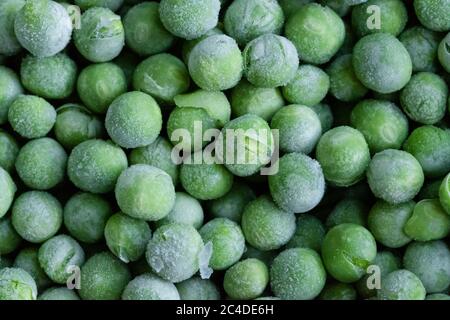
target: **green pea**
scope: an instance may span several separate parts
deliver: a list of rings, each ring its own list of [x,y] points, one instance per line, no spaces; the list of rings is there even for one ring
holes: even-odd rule
[[[357,77],[365,87],[383,94],[390,93],[400,90],[408,83],[411,78],[412,70],[412,62],[408,52],[402,43],[392,35],[384,33],[376,33],[364,37],[355,45],[352,58],[354,70]]]
[[[121,148],[109,142],[101,140],[89,140],[80,144],[73,149],[69,157],[67,170],[69,179],[81,190],[94,193],[106,193],[112,191],[120,174],[127,168],[127,159],[126,155]]]
[[[450,172],[444,179],[441,184],[439,190],[439,198],[441,205],[446,212],[450,215]]]
[[[8,113],[10,106],[15,100],[17,97],[23,93],[23,89],[19,79],[15,72],[12,70],[3,66],[0,66],[0,124],[2,125],[6,123],[8,119]]]
[[[404,230],[408,236],[417,241],[426,241],[442,239],[446,237],[450,234],[450,217],[441,206],[439,200],[435,199],[426,199],[417,203],[411,216],[406,223]]]
[[[50,138],[40,138],[29,142],[22,147],[17,157],[15,165],[18,174],[23,182],[29,187],[38,190],[47,190],[52,188],[62,182],[65,176],[65,172],[67,163],[67,155],[62,146],[57,142]]]
[[[110,204],[105,199],[98,195],[87,193],[78,193],[71,197],[67,202],[64,208],[64,224],[71,236],[72,236],[78,240],[87,243],[96,243],[102,240],[105,226],[108,219],[112,215],[112,210]]]
[[[162,219],[157,221],[156,223],[158,227],[164,225],[172,223],[181,223],[193,226],[194,228],[199,229],[203,224],[204,217],[204,213],[201,205],[199,201],[193,197],[183,192],[176,192],[175,203],[172,209],[167,216]]]
[[[325,181],[322,169],[318,162],[303,154],[297,153],[292,153],[283,156],[277,163],[279,170],[275,175],[268,176],[270,192],[276,204],[282,209],[289,212],[302,213],[307,212],[317,206],[322,199],[325,191]]]
[[[14,252],[19,246],[22,240],[18,233],[15,230],[12,224],[10,217],[7,216],[0,218],[0,256],[8,254]]]
[[[52,282],[45,272],[41,266],[39,262],[38,255],[38,248],[34,247],[29,247],[21,250],[17,255],[14,261],[13,267],[22,269],[30,274],[33,278],[39,291],[50,286]]]
[[[120,7],[123,3],[123,0],[74,0],[74,3],[78,6],[83,10],[86,10],[93,7],[103,7],[108,8],[112,11],[115,11],[120,8]]]
[[[248,114],[256,115],[267,121],[269,121],[280,108],[284,106],[284,100],[279,88],[262,88],[254,86],[243,78],[231,91],[231,105],[233,116],[239,117]]]
[[[203,279],[195,276],[191,278],[177,284],[176,286],[178,290],[181,300],[220,300],[220,295],[219,291],[213,281],[207,279]]]
[[[56,109],[57,115],[54,130],[56,138],[65,148],[70,150],[79,144],[90,139],[100,138],[104,131],[103,125],[99,118],[91,113],[87,108],[77,104],[66,104]]]
[[[116,64],[110,63],[99,63],[90,65],[82,70],[78,78],[77,87],[78,94],[83,103],[93,112],[103,114],[107,112],[109,106],[113,101],[113,100],[127,91],[127,84],[124,72]]]
[[[54,287],[48,289],[43,292],[38,296],[38,300],[50,300],[54,301],[73,300],[81,300],[78,296],[74,291],[64,287]]]
[[[367,269],[372,263],[375,258],[377,250],[375,240],[370,232],[363,227],[355,224],[341,224],[332,228],[325,236],[322,246],[322,257],[326,268],[329,274],[337,280],[341,282],[348,283],[354,282],[363,277]]]
[[[27,272],[22,269],[18,268],[5,268],[0,270],[0,300],[36,300],[37,296],[37,289],[36,284],[33,278]]]
[[[181,224],[174,223],[162,226],[155,231],[153,237],[148,244],[146,255],[147,261],[155,273],[162,278],[171,282],[176,283],[183,281],[192,277],[199,269],[199,256],[204,247],[202,239],[200,235],[194,227]]]
[[[353,286],[349,284],[341,283],[334,283],[327,285],[323,290],[320,295],[320,299],[323,300],[356,300],[357,296],[357,293]]]
[[[292,42],[284,37],[272,34],[265,34],[249,42],[246,46],[243,52],[244,62],[244,69],[245,75],[248,81],[257,87],[272,88],[286,85],[294,78],[299,65],[299,60],[297,50]]]
[[[0,190],[2,190],[0,197],[0,218],[4,216],[10,208],[13,202],[15,193],[17,189],[16,185],[7,171],[0,167]]]
[[[311,2],[314,0],[300,0],[296,1],[288,0],[278,0],[279,5],[282,7],[285,16],[288,18],[294,14],[306,4]]]
[[[239,45],[245,45],[252,40],[264,34],[280,34],[284,23],[284,14],[280,5],[274,0],[235,0],[228,8],[225,14],[224,20],[224,24],[226,32],[237,41]]]
[[[54,125],[56,120],[56,112],[52,105],[40,97],[29,95],[21,95],[10,106],[8,113],[8,119],[13,129],[23,137],[30,139],[38,138],[46,136],[50,132]]]
[[[219,35],[224,34],[222,30],[218,26],[208,31],[202,36],[198,38],[190,40],[184,40],[183,42],[182,49],[182,53],[183,61],[187,64],[188,64],[190,55],[192,51],[193,48],[200,42],[210,36],[215,35]]]
[[[190,81],[188,70],[182,61],[175,56],[165,53],[154,55],[141,62],[135,69],[133,77],[133,85],[134,89],[148,94],[165,104],[173,104],[174,97],[185,92],[189,89]]]
[[[105,235],[106,243],[111,252],[124,262],[127,263],[131,261],[136,261],[144,254],[147,244],[151,237],[151,231],[148,225],[145,221],[132,218],[121,213],[119,213],[110,217],[105,227],[104,233]]]
[[[47,0],[37,0],[35,1],[27,1],[16,15],[14,22],[14,28],[15,34],[20,45],[26,49],[36,57],[47,57],[55,55],[66,47],[70,40],[72,32],[72,22],[69,15],[63,6],[56,2]]]
[[[381,200],[375,203],[375,204],[371,209],[368,216],[368,227],[375,239],[380,243],[389,248],[399,248],[405,246],[413,239],[404,232],[407,221],[411,218],[415,206],[415,202],[411,201],[400,204],[390,204]]]
[[[322,244],[326,231],[326,230],[323,224],[319,219],[312,215],[306,214],[300,214],[297,218],[296,229],[294,234],[286,246],[288,248],[307,248],[320,252]]]
[[[109,107],[106,115],[105,126],[109,135],[115,143],[125,148],[131,148],[142,147],[150,144],[156,140],[162,128],[162,118],[161,111],[157,103],[151,96],[141,92],[134,91],[126,93],[116,98]]]
[[[85,255],[81,246],[72,238],[66,235],[58,235],[46,241],[40,248],[38,254],[39,263],[47,275],[55,282],[61,284],[65,284],[73,272],[72,267],[81,267],[85,260]]]
[[[322,131],[324,133],[331,129],[333,125],[334,119],[334,118],[333,114],[329,105],[324,103],[321,103],[314,106],[310,107],[313,111],[315,111],[318,116],[321,123]]]
[[[326,225],[329,229],[337,225],[345,223],[351,223],[363,226],[366,226],[367,214],[368,209],[366,205],[362,200],[352,198],[348,198],[342,200],[338,202],[334,208],[330,213],[326,220]]]
[[[427,28],[434,31],[448,31],[450,28],[450,17],[448,14],[448,0],[415,0],[413,1],[415,12],[421,24]]]
[[[441,64],[447,72],[450,72],[450,32],[441,42],[439,45],[438,50],[438,58]]]
[[[425,289],[422,283],[418,277],[410,271],[406,270],[398,270],[388,274],[383,280],[381,288],[377,294],[378,299],[383,300],[424,300],[426,293]]]
[[[387,149],[375,155],[370,163],[367,172],[367,177],[370,188],[376,197],[382,199],[391,204],[399,204],[407,202],[411,200],[418,194],[424,183],[424,174],[419,162],[408,152],[397,150]]]
[[[333,185],[338,186],[350,186],[355,184],[362,179],[370,160],[370,155],[369,148],[362,133],[352,128],[345,126],[340,126],[332,129],[322,135],[316,149],[316,157],[322,168],[326,180]]]
[[[122,300],[180,300],[180,296],[177,289],[174,284],[168,281],[162,279],[152,274],[148,273],[139,276],[130,281],[125,288],[122,294]]]
[[[80,296],[83,300],[119,300],[124,289],[131,279],[130,272],[125,264],[108,252],[101,252],[88,259],[81,269],[81,287],[78,292]]]
[[[92,62],[104,62],[109,61],[117,57],[120,53],[124,45],[125,39],[124,29],[120,17],[107,8],[93,7],[84,12],[81,17],[80,24],[80,28],[74,30],[73,39],[76,47],[83,57]]]
[[[23,0],[4,0],[0,5],[0,41],[2,45],[0,49],[0,53],[7,56],[11,56],[19,53],[22,48],[17,39],[14,30],[14,21],[17,14],[26,2]]]
[[[48,193],[40,191],[29,191],[21,195],[16,199],[12,208],[12,223],[16,231],[23,239],[33,243],[42,243],[57,233],[62,223],[62,208],[60,203],[55,197]]]
[[[431,241],[429,242],[414,242],[409,245],[406,250],[403,259],[403,261],[405,268],[414,273],[422,282],[428,294],[429,293],[437,293],[445,291],[450,284],[450,251],[447,245],[442,241]]]
[[[300,60],[313,64],[323,64],[329,61],[337,52],[344,42],[345,34],[345,27],[342,20],[333,10],[326,6],[322,6],[316,3],[311,3],[305,5],[289,18],[285,26],[286,37],[293,42],[297,49]]]
[[[324,287],[326,279],[326,273],[320,257],[316,252],[310,249],[300,248],[288,249],[280,253],[274,260],[270,270],[271,286],[272,290],[277,297],[288,300],[311,300],[318,296]]]
[[[246,259],[237,263],[227,270],[224,277],[223,284],[225,291],[231,299],[245,300],[257,298],[263,293],[269,281],[269,274],[267,266],[259,260],[255,259]]]

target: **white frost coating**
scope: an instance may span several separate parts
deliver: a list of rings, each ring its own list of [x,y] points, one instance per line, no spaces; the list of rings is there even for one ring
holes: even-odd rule
[[[202,279],[209,279],[213,273],[213,269],[209,267],[209,262],[212,256],[213,252],[213,245],[211,241],[204,246],[203,250],[199,253],[199,258],[198,256],[199,262],[199,267],[200,275]]]

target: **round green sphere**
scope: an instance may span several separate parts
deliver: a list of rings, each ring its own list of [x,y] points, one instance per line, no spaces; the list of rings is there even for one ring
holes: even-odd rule
[[[15,258],[13,267],[22,269],[27,272],[32,276],[36,283],[37,287],[39,291],[48,287],[52,282],[45,272],[41,266],[39,262],[38,255],[39,250],[35,247],[28,247],[21,250],[20,251]]]
[[[448,0],[415,0],[413,1],[415,12],[421,24],[427,28],[434,31],[443,32],[450,30],[450,16],[448,13],[448,9],[450,4]]]
[[[180,300],[180,296],[177,289],[174,284],[168,281],[162,279],[152,274],[149,273],[138,276],[129,282],[125,288],[122,294],[122,300]]]
[[[339,283],[334,283],[326,286],[322,292],[321,291],[320,298],[322,300],[356,300],[357,296],[357,293],[353,286],[349,284]]]
[[[348,197],[350,198],[345,198],[339,201],[330,213],[327,218],[325,222],[327,228],[330,229],[335,226],[340,224],[347,223],[351,223],[359,225],[364,226],[366,225],[367,215],[367,207],[365,203],[361,200],[354,198]]]
[[[325,227],[321,221],[316,217],[312,215],[308,214],[299,214],[297,220],[296,224],[296,229],[294,234],[286,246],[288,248],[307,248],[320,252],[323,240],[325,236],[326,231]]]
[[[37,296],[37,287],[35,282],[31,275],[22,269],[18,268],[5,268],[0,270],[0,300],[36,300]]]
[[[59,301],[68,300],[66,301],[76,300],[80,300],[79,296],[74,291],[64,287],[54,287],[46,290],[39,295],[38,300],[44,300]]]
[[[16,185],[10,175],[7,171],[0,167],[0,190],[2,191],[0,195],[0,218],[4,216],[8,211],[14,199],[15,194],[17,189]]]
[[[22,94],[24,90],[18,77],[14,71],[10,69],[0,65],[0,124],[2,125],[6,123],[8,119],[8,113],[10,106],[15,100],[18,96]]]
[[[450,73],[450,32],[441,42],[439,45],[438,50],[438,58],[441,64],[444,68],[446,71]]]
[[[418,277],[413,273],[407,270],[402,269],[390,273],[383,279],[381,289],[377,293],[377,298],[380,300],[424,300],[426,295],[425,289],[422,283]]]
[[[220,300],[220,294],[216,286],[213,281],[206,279],[202,279],[199,277],[195,276],[191,278],[177,284],[176,286],[178,290],[181,300]]]
[[[18,233],[15,230],[12,224],[10,217],[4,217],[0,219],[0,256],[6,255],[15,251],[19,246],[22,240]]]
[[[318,116],[321,123],[322,131],[323,133],[328,131],[333,127],[334,119],[333,113],[329,105],[324,103],[321,103],[314,106],[310,107],[313,111],[315,111]]]
[[[180,223],[193,226],[194,228],[199,229],[203,225],[204,217],[204,213],[201,204],[198,200],[191,196],[183,192],[177,192],[176,194],[174,206],[167,216],[162,219],[157,221],[156,224],[158,227],[164,225],[172,223]]]
[[[0,54],[8,56],[14,55],[20,52],[22,48],[16,37],[14,30],[14,21],[17,14],[23,6],[25,4],[25,0],[4,0],[0,5],[0,43],[2,43],[0,50]]]

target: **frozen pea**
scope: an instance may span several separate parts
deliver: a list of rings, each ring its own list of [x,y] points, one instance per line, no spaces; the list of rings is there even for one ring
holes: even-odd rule
[[[23,239],[33,243],[42,243],[57,233],[62,223],[62,207],[58,200],[55,197],[48,193],[40,191],[29,191],[19,196],[15,201],[12,210],[12,223],[16,231]]]
[[[132,150],[129,157],[129,161],[131,165],[138,164],[144,164],[153,166],[160,169],[164,171],[171,176],[174,185],[176,186],[178,183],[179,170],[179,166],[172,161],[172,144],[163,137],[159,136],[154,142],[147,146],[138,148]]]
[[[385,94],[394,92],[400,90],[408,83],[411,78],[412,70],[412,62],[408,52],[402,43],[392,35],[384,33],[376,33],[364,37],[358,41],[354,48],[352,57],[353,65],[356,76],[362,83],[366,87],[377,92]]]
[[[74,290],[71,290],[67,288],[63,287],[55,287],[47,289],[38,296],[38,300],[62,301],[67,300],[67,301],[76,300],[80,300],[80,299]]]
[[[12,225],[11,218],[9,216],[0,218],[0,256],[2,256],[13,252],[17,249],[21,242],[21,238]]]
[[[150,95],[136,91],[132,91],[124,94],[116,98],[109,107],[106,115],[105,124],[106,129],[109,135],[115,143],[125,148],[133,148],[147,146],[156,140],[162,128],[162,115],[158,104]]]
[[[439,188],[439,198],[441,205],[446,212],[450,215],[450,172],[442,181]]]
[[[424,182],[424,174],[419,162],[408,152],[398,150],[388,149],[374,155],[367,170],[367,179],[370,187],[374,195],[378,198],[382,199],[391,204],[398,204],[407,202],[413,199],[419,192]]]
[[[125,0],[74,0],[74,3],[78,6],[83,10],[87,10],[93,7],[101,7],[108,8],[112,11],[115,11],[119,9],[122,5],[124,1]]]
[[[330,87],[330,78],[323,70],[315,66],[306,64],[299,67],[293,79],[286,85],[282,89],[283,95],[290,103],[303,105],[311,107],[321,102],[327,94]]]
[[[225,33],[218,26],[208,31],[202,36],[198,38],[190,40],[185,40],[183,41],[182,50],[182,55],[183,61],[187,64],[188,64],[189,58],[193,48],[200,42],[210,36],[215,35],[220,35]]]
[[[6,123],[8,119],[8,113],[10,106],[15,100],[18,96],[22,94],[24,90],[23,89],[19,79],[15,72],[12,70],[3,66],[0,66],[0,124],[2,125]]]
[[[247,177],[257,173],[262,167],[270,162],[275,146],[275,141],[268,123],[263,119],[255,115],[248,114],[232,120],[225,125],[217,140],[215,149],[216,155],[224,164],[227,169],[236,176]]]
[[[279,88],[264,88],[256,87],[243,78],[231,91],[231,105],[233,116],[239,117],[248,114],[253,114],[259,116],[268,122],[280,108],[284,106],[284,100]]]
[[[209,261],[209,266],[215,270],[225,270],[238,261],[241,257],[245,249],[245,238],[240,226],[236,223],[226,218],[215,218],[204,225],[199,231],[200,234],[205,244],[212,243],[212,255]]]
[[[343,283],[333,283],[325,286],[323,290],[320,295],[320,299],[323,300],[356,300],[357,296],[357,293],[355,289],[352,285]]]
[[[181,183],[184,189],[192,196],[200,200],[211,200],[220,198],[226,194],[231,190],[233,182],[233,174],[228,171],[224,166],[216,163],[210,164],[203,162],[200,164],[184,164],[181,166],[180,177]],[[192,156],[195,160],[195,155]]]
[[[446,71],[450,73],[450,32],[441,42],[439,45],[438,50],[438,58],[441,64],[444,68]]]
[[[278,208],[275,203],[271,200],[269,196],[262,196],[250,202],[245,208],[242,217],[241,225],[247,242],[254,247],[260,250],[267,251],[277,249],[288,243],[294,234],[296,227],[295,215]]]
[[[38,190],[47,190],[53,188],[64,180],[67,162],[67,155],[62,146],[56,141],[50,138],[41,138],[30,141],[22,147],[17,157],[15,165],[18,174],[23,182],[30,188]]]
[[[326,225],[328,229],[340,224],[347,223],[351,223],[359,225],[364,226],[366,225],[367,215],[368,209],[365,203],[361,200],[353,198],[347,198],[339,201],[333,209],[328,216],[326,220]]]
[[[403,32],[399,37],[399,39],[408,51],[412,61],[413,68],[413,72],[422,72],[426,71],[431,72],[436,71],[437,67],[437,55],[440,38],[439,34],[420,26],[415,26]]]
[[[250,41],[264,34],[280,34],[284,23],[284,14],[282,9],[276,0],[234,0],[225,13],[224,22],[224,26],[227,33],[237,41],[239,45],[245,45]]]
[[[162,226],[156,230],[147,247],[146,256],[147,261],[156,274],[164,279],[174,283],[180,282],[190,278],[199,270],[199,256],[204,248],[203,242],[201,237],[197,230],[191,226],[175,223]]]
[[[241,182],[235,181],[231,189],[228,193],[221,197],[217,199],[210,201],[207,205],[208,211],[213,217],[220,218],[226,218],[236,222],[240,224],[243,211],[248,203],[256,198],[254,193],[252,189],[247,185]]]
[[[286,246],[288,248],[307,248],[320,252],[322,244],[326,231],[325,227],[321,221],[316,217],[312,215],[308,214],[299,214],[297,220],[296,225],[296,229],[294,234]]]
[[[440,177],[446,174],[450,171],[450,132],[434,126],[423,126],[415,129],[409,136],[404,145],[404,150],[413,155],[420,163],[424,172],[427,177]]]
[[[115,189],[115,194],[118,205],[124,213],[134,218],[150,221],[157,221],[167,216],[174,206],[175,200],[175,192],[171,177],[162,170],[155,167],[143,164],[138,164],[130,167],[122,172],[117,181]]]
[[[368,145],[362,133],[355,129],[345,126],[340,126],[332,129],[325,133],[320,139],[316,149],[316,157],[322,168],[326,180],[333,185],[342,187],[354,185],[363,178],[370,161],[370,154]]]
[[[409,130],[409,126],[407,118],[395,104],[391,102],[383,100],[371,100],[361,100],[351,112],[351,124],[364,135],[367,142],[372,153],[376,153],[388,149],[400,149],[403,143],[407,138]]]
[[[64,53],[60,53],[53,56],[40,58],[29,55],[22,60],[20,72],[22,84],[23,84],[25,88],[34,94],[47,99],[64,99],[71,95],[75,86],[77,75],[77,66],[73,60]]]
[[[77,91],[80,98],[85,105],[93,112],[104,114],[114,99],[127,91],[127,84],[124,72],[116,64],[110,63],[91,64],[80,72],[77,83]]]
[[[13,267],[22,269],[30,274],[34,279],[36,284],[39,291],[43,289],[48,287],[52,282],[45,272],[41,266],[39,262],[38,255],[38,248],[34,247],[28,247],[21,250],[20,251],[15,258]]]
[[[11,105],[8,112],[8,120],[14,130],[23,137],[30,139],[39,138],[47,135],[54,126],[56,119],[56,112],[53,106],[45,100],[37,96],[29,95],[20,95]]]
[[[199,201],[193,197],[183,192],[176,192],[175,203],[172,209],[167,216],[162,219],[157,221],[156,223],[158,227],[164,225],[172,223],[180,223],[190,225],[197,229],[198,229],[203,225],[204,217],[204,213],[201,205]]]
[[[322,133],[324,133],[332,128],[334,120],[334,118],[333,114],[329,105],[324,103],[319,103],[319,104],[309,107],[314,111],[315,111],[318,116],[321,123],[322,131]]]
[[[8,172],[1,167],[0,168],[0,190],[2,191],[0,194],[0,218],[4,216],[8,211],[14,199],[14,196],[17,190],[16,185]]]
[[[300,60],[313,64],[323,64],[329,61],[337,52],[343,44],[345,36],[345,27],[341,18],[331,9],[327,6],[322,6],[316,3],[311,3],[304,6],[289,18],[285,26],[285,32],[288,39],[292,41],[297,48]]]
[[[254,258],[259,260],[263,262],[268,266],[272,265],[273,260],[279,252],[277,250],[263,251],[255,248],[247,244],[242,259]]]
[[[414,75],[406,86],[405,86],[400,95],[400,101],[404,111],[414,121],[424,124],[434,124],[442,120],[447,110],[448,88],[444,80],[434,73],[422,72]]]
[[[199,277],[195,276],[191,278],[177,284],[176,286],[178,290],[181,300],[220,300],[220,294],[218,289],[213,281],[206,279],[202,279]]]
[[[3,54],[7,56],[11,56],[16,54],[20,52],[22,48],[17,39],[14,30],[14,21],[17,14],[26,2],[23,0],[4,0],[0,5],[0,42],[2,45],[0,48],[0,54]]]
[[[37,296],[37,289],[36,284],[32,276],[22,269],[18,268],[5,268],[0,270],[0,300],[36,300]]]
[[[411,201],[400,204],[390,204],[384,201],[378,200],[371,209],[368,216],[368,227],[375,239],[380,243],[389,248],[399,248],[404,246],[412,240],[404,231],[405,225],[412,215],[415,206],[415,202]]]
[[[449,2],[448,0],[415,0],[413,1],[415,12],[421,24],[427,28],[434,31],[446,31],[450,30],[450,15],[448,14]]]
[[[188,70],[182,61],[175,56],[165,53],[154,55],[141,62],[136,68],[133,75],[133,89],[140,91],[145,92],[164,104],[173,104],[173,100],[176,95],[184,93],[189,89],[190,81]]]
[[[151,1],[140,3],[134,6],[128,11],[123,20],[126,44],[135,52],[142,56],[147,56],[163,52],[169,49],[174,44],[175,37],[168,32],[163,26],[159,16],[159,3]]]
[[[124,45],[125,37],[124,30],[120,16],[116,15],[110,9],[99,7],[93,7],[82,14],[80,22],[80,28],[74,30],[73,40],[76,47],[83,57],[92,62],[104,62],[109,61],[117,57],[120,53]]]
[[[403,269],[389,273],[383,280],[381,288],[377,293],[378,299],[383,300],[424,300],[426,293],[425,289],[422,283],[418,277],[414,274],[407,270]]]
[[[317,113],[308,107],[300,105],[292,105],[281,108],[273,117],[271,123],[271,128],[274,129],[279,130],[279,141],[280,151],[288,153],[296,152],[308,154],[314,149],[322,133],[321,123]]]
[[[267,34],[259,37],[248,43],[243,52],[244,62],[244,69],[245,75],[248,81],[257,87],[272,88],[286,85],[295,77],[299,64],[299,60],[297,50],[292,42],[281,36],[271,34]]]
[[[232,88],[241,80],[243,69],[243,60],[241,52],[235,40],[225,35],[212,35],[199,42],[192,50],[190,54],[188,64],[189,72],[194,82],[201,88],[208,91],[220,91]]]
[[[166,29],[176,36],[189,40],[199,38],[211,29],[213,29],[217,24],[221,4],[219,0],[161,0],[159,10],[161,21]]]
[[[324,264],[329,274],[338,281],[346,283],[351,283],[357,281],[366,273],[366,269],[370,266],[375,258],[377,251],[376,243],[371,233],[362,226],[354,224],[341,224],[332,228],[325,236],[322,246],[322,256]]]
[[[404,231],[408,236],[417,241],[426,241],[443,239],[450,234],[450,217],[443,209],[438,199],[426,199],[417,203],[414,208],[412,215],[405,224]]]
[[[38,0],[34,1],[26,1],[25,4],[17,14],[14,21],[14,29],[17,39],[22,46],[35,56],[40,57],[47,57],[55,55],[66,47],[70,40],[72,32],[72,22],[69,15],[63,6],[56,2],[48,0]]]
[[[180,296],[177,289],[174,284],[168,281],[162,279],[150,273],[148,273],[139,276],[130,281],[125,288],[122,294],[122,300],[180,300]]]
[[[326,277],[326,273],[320,257],[316,252],[310,249],[302,248],[292,248],[281,252],[274,260],[270,270],[271,286],[272,290],[277,297],[287,300],[310,300],[319,295],[325,285]]]
[[[307,212],[317,206],[322,199],[325,191],[325,181],[322,169],[319,163],[306,155],[298,153],[292,153],[283,156],[278,162],[279,169],[277,174],[269,176],[269,184],[270,192],[276,204],[285,211],[297,213],[302,213]]]
[[[174,97],[174,101],[177,107],[192,107],[201,108],[205,110],[210,117],[214,119],[219,127],[223,127],[226,123],[230,121],[231,107],[226,95],[221,92],[213,92],[202,90],[197,90],[191,93],[181,94]]]
[[[61,284],[65,284],[70,276],[74,273],[72,268],[76,267],[78,268],[82,266],[85,260],[85,255],[81,246],[72,238],[66,235],[58,235],[46,241],[40,248],[38,254],[39,263],[47,275],[55,282]]]
[[[103,238],[104,230],[106,223],[112,212],[111,206],[105,199],[98,195],[87,193],[78,193],[71,197],[67,202],[64,208],[64,224],[71,236],[72,236],[78,240],[87,243],[95,243],[99,241]]]
[[[359,37],[360,37],[373,33],[388,33],[396,36],[400,34],[405,27],[408,20],[408,14],[407,9],[403,1],[399,0],[370,0],[354,7],[351,18],[352,20],[352,25]],[[376,6],[380,24],[379,27],[373,28],[374,22],[373,17],[374,11],[370,10],[374,6]]]
[[[110,142],[99,140],[89,140],[80,144],[73,149],[69,157],[67,170],[69,179],[81,190],[94,193],[106,193],[112,191],[120,174],[126,169],[128,164],[126,155],[121,148]]]
[[[81,287],[78,292],[80,296],[83,300],[119,300],[124,289],[131,279],[130,272],[125,264],[108,252],[101,252],[88,259],[81,269]]]
[[[107,245],[111,252],[124,262],[127,263],[131,261],[136,261],[144,254],[147,244],[151,237],[151,231],[148,225],[145,221],[132,218],[121,213],[117,213],[109,218],[108,222],[106,224],[104,232]]]
[[[104,132],[103,124],[98,117],[92,114],[88,109],[81,105],[68,103],[56,109],[57,115],[54,130],[56,138],[65,148],[70,150],[79,144],[90,139],[100,138]]]
[[[264,263],[257,259],[250,258],[239,262],[227,270],[224,277],[223,286],[226,292],[230,298],[242,300],[253,299],[259,297],[264,291],[269,281],[269,274],[267,266]]]
[[[337,99],[344,102],[350,102],[359,100],[365,96],[368,92],[368,90],[358,79],[355,74],[352,62],[352,54],[347,54],[336,58],[330,65],[327,70],[327,72],[330,78],[330,93]]]
[[[314,0],[278,0],[279,5],[282,7],[285,16],[288,18],[294,14],[301,9],[304,5],[312,2]]]
[[[403,259],[403,263],[406,269],[414,273],[422,282],[428,294],[429,293],[437,293],[445,291],[450,286],[450,251],[447,245],[442,241],[431,241],[429,242],[414,242],[409,245],[406,250]]]

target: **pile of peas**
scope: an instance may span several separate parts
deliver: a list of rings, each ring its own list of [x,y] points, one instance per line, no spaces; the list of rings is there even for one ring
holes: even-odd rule
[[[129,0],[1,0],[0,5],[0,300],[107,300],[306,299],[342,300],[347,299],[413,300],[450,299],[450,114],[450,0],[171,0],[151,1]],[[278,172],[267,176],[259,174],[265,162],[249,164],[174,163],[170,153],[178,142],[172,135],[178,128],[193,132],[196,121],[206,129],[277,129],[280,141],[268,140],[269,154],[279,147]],[[206,142],[194,140],[185,143],[195,154],[206,147]],[[370,286],[378,276],[380,285]]]

